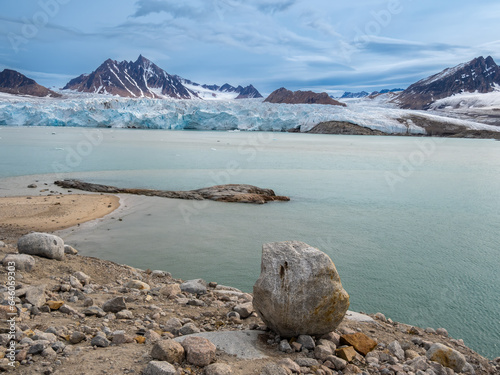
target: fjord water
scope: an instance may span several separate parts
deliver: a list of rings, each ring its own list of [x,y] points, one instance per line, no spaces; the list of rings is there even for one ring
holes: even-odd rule
[[[316,135],[279,133],[158,131],[154,130],[84,130],[76,128],[22,128],[0,127],[0,177],[47,173],[46,181],[63,177],[119,186],[184,190],[225,183],[247,183],[274,189],[277,194],[291,196],[291,202],[252,205],[187,201],[156,198],[126,198],[122,209],[100,224],[64,232],[64,239],[79,249],[83,255],[95,256],[145,269],[164,269],[181,279],[202,278],[250,291],[260,272],[261,245],[268,241],[300,240],[325,251],[335,263],[345,288],[351,295],[351,310],[373,313],[380,311],[394,320],[422,327],[446,327],[453,337],[464,339],[466,344],[487,357],[500,356],[500,292],[500,142],[488,140]],[[0,194],[12,194],[7,190],[0,190]]]

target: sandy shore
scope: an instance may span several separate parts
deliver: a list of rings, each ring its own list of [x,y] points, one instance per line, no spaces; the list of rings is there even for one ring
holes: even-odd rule
[[[77,194],[61,195],[24,196],[16,197],[0,197],[0,240],[7,242],[15,241],[18,237],[31,231],[51,232],[67,228],[102,217],[112,212],[120,206],[119,197],[111,195]]]

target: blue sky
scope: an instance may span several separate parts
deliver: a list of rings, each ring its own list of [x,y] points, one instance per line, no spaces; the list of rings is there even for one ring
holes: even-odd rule
[[[3,0],[0,4],[0,68],[16,69],[46,86],[62,87],[70,79],[84,73],[90,73],[106,59],[135,60],[142,54],[170,73],[179,75],[199,83],[245,85],[253,83],[264,95],[282,86],[293,90],[304,89],[334,93],[340,91],[371,91],[386,88],[405,87],[422,78],[481,55],[490,55],[500,64],[500,3],[492,0],[479,1],[379,0],[336,1],[328,0],[87,0]]]

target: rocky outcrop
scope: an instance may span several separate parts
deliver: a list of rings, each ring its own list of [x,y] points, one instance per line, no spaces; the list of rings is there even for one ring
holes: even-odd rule
[[[19,253],[23,254],[36,255],[51,259],[62,260],[64,256],[64,242],[61,238],[51,234],[35,232],[25,235],[19,239],[17,246]]]
[[[447,68],[441,72],[419,81],[411,85],[394,99],[394,102],[406,109],[428,109],[434,101],[454,95],[463,92],[472,92],[485,93],[493,91],[496,85],[500,85],[500,69],[490,55],[485,59],[481,56],[467,63],[461,64],[452,68]]]
[[[349,306],[349,296],[343,288],[337,271],[334,264],[328,256],[319,250],[299,241],[264,243],[262,252],[261,273],[253,288],[254,295],[253,304],[256,311],[269,328],[283,337],[291,337],[299,335],[316,335],[325,334],[334,330],[342,321]]]
[[[387,135],[388,133],[380,132],[382,131],[372,129],[351,123],[343,121],[331,121],[327,122],[324,122],[317,125],[306,133],[321,134],[331,134],[354,135]]]
[[[310,91],[297,91],[293,92],[284,88],[280,88],[269,95],[265,100],[265,102],[274,103],[297,104],[321,104],[342,106],[346,106],[346,104],[337,101],[333,99],[325,92],[321,93],[317,93]]]
[[[112,194],[121,194],[119,193],[151,196],[155,196],[167,198],[193,200],[210,200],[222,202],[249,203],[261,204],[273,201],[290,201],[289,197],[276,195],[273,190],[260,188],[252,185],[236,184],[219,185],[190,191],[170,191],[143,189],[120,188],[112,186],[103,185],[88,183],[77,180],[65,180],[61,181],[55,181],[55,184],[61,187],[69,189],[75,189],[93,192],[100,192]]]
[[[27,95],[41,97],[61,97],[61,95],[45,87],[40,85],[35,81],[14,70],[4,69],[0,74],[0,92],[18,95]]]

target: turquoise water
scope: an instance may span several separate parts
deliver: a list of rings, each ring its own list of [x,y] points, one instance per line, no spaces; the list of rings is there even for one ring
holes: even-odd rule
[[[326,252],[336,264],[344,286],[351,296],[351,310],[373,313],[380,311],[395,320],[423,327],[446,327],[453,337],[465,339],[466,344],[488,357],[500,356],[500,293],[500,142],[484,140],[338,136],[278,133],[183,132],[104,129],[99,133],[85,133],[79,128],[0,128],[0,177],[47,173],[46,179],[77,177],[97,183],[172,190],[191,189],[223,183],[248,183],[275,189],[277,194],[290,196],[292,201],[261,206],[172,200],[156,198],[128,202],[133,209],[117,213],[115,218],[98,226],[65,235],[65,240],[77,246],[82,253],[144,268],[169,270],[176,277],[186,279],[200,277],[250,291],[259,274],[261,245],[268,241],[301,240]]]

